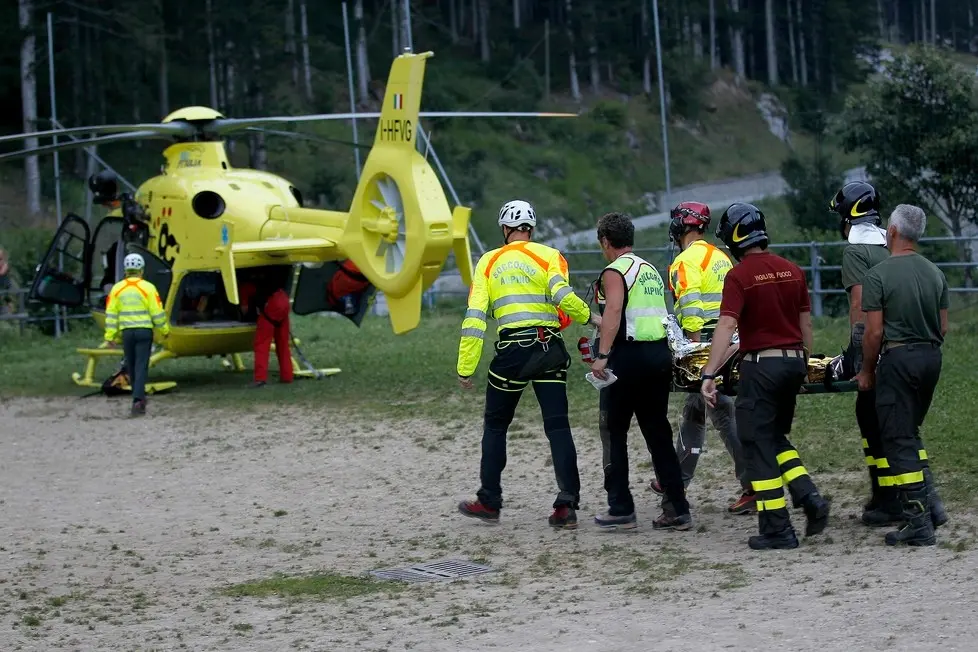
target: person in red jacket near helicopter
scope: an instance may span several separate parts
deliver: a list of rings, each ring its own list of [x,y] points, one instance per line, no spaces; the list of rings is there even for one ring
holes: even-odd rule
[[[241,309],[245,315],[253,306],[257,312],[256,330],[253,348],[254,354],[254,380],[251,386],[257,388],[263,387],[267,382],[271,342],[275,342],[281,383],[289,383],[293,381],[293,366],[291,357],[289,313],[291,308],[288,293],[279,285],[270,283],[268,279],[259,275],[243,284],[240,294]]]

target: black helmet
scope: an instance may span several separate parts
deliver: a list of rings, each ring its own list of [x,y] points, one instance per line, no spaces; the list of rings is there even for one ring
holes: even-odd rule
[[[840,218],[839,226],[842,237],[845,237],[845,226],[864,223],[872,223],[878,226],[883,222],[879,213],[880,207],[880,196],[876,189],[870,184],[864,181],[854,181],[846,184],[840,189],[830,203],[830,209],[839,214]]]
[[[721,217],[716,230],[716,237],[722,241],[739,261],[745,250],[758,246],[765,248],[769,242],[764,215],[755,205],[747,203],[734,203],[728,207]]]
[[[92,175],[88,181],[89,188],[93,194],[93,203],[98,204],[106,204],[117,199],[118,189],[117,177],[114,173],[104,169],[102,172]]]

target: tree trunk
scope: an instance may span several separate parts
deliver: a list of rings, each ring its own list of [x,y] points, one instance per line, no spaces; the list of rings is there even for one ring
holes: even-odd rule
[[[369,101],[369,84],[371,78],[367,48],[367,41],[365,23],[363,16],[363,0],[356,0],[354,11],[355,24],[357,31],[357,71],[360,101],[363,105]]]
[[[894,14],[894,18],[892,26],[891,40],[898,44],[902,44],[902,33],[900,25],[900,2],[893,2]]]
[[[25,133],[37,131],[37,107],[35,65],[35,37],[32,23],[33,0],[19,0],[19,27],[24,37],[21,43],[20,64],[23,128]],[[25,195],[27,212],[32,216],[37,216],[41,213],[40,194],[40,175],[37,155],[25,157]],[[38,147],[38,139],[33,137],[25,139],[25,148],[29,149]]]
[[[745,52],[743,37],[743,31],[740,25],[732,26],[731,46],[735,65],[735,71],[738,79],[742,80],[746,77]],[[730,7],[735,16],[735,20],[739,20],[739,0],[730,0]]]
[[[927,34],[927,0],[920,0],[920,40],[922,43],[926,43],[928,39]]]
[[[214,44],[213,24],[212,13],[212,0],[206,0],[205,9],[208,52],[209,76],[209,96],[210,106],[216,110],[219,108],[216,54]]]
[[[886,39],[885,18],[883,4],[883,0],[877,0],[877,14],[879,34],[881,39]]]
[[[716,21],[716,13],[715,0],[709,0],[709,36],[710,60],[711,70],[716,70],[719,66],[717,46]]]
[[[651,76],[651,45],[649,33],[649,26],[648,3],[646,0],[639,0],[641,11],[641,30],[642,42],[645,52],[643,63],[643,92],[648,96],[652,95]]]
[[[703,56],[703,45],[702,23],[698,18],[692,22],[692,34],[693,52],[694,56],[697,61],[702,60]]]
[[[571,17],[572,13],[572,0],[565,0],[566,4],[566,32],[568,41],[569,63],[570,85],[572,97],[579,103],[582,99],[577,71],[576,57],[574,51],[574,37]]]
[[[398,16],[399,12],[399,3],[395,0],[391,0],[391,25],[392,41],[393,57],[395,58],[401,54],[401,47],[400,42],[401,32],[400,21]]]
[[[587,29],[588,52],[589,56],[590,79],[592,91],[595,95],[600,94],[601,86],[600,69],[597,55],[598,51],[596,40],[592,26]]]
[[[458,0],[448,0],[449,4],[450,24],[450,31],[451,41],[453,45],[457,45],[458,41],[459,24],[458,19],[458,13],[456,4]]]
[[[480,51],[481,62],[489,63],[490,59],[490,49],[488,32],[489,18],[489,0],[479,0],[478,8],[479,12],[479,29]]]
[[[806,48],[805,25],[802,10],[802,0],[796,0],[796,19],[799,27],[798,31],[799,47],[799,68],[801,85],[806,88],[809,84],[808,66]]]
[[[767,60],[768,84],[772,86],[777,86],[779,82],[778,75],[778,65],[774,15],[773,0],[766,0],[765,5],[766,30],[767,42]]]
[[[795,25],[793,8],[792,7],[794,0],[787,0],[787,12],[788,30],[790,57],[792,74],[792,81],[796,86],[799,82],[798,59],[797,55],[795,35]]]
[[[297,52],[295,21],[295,7],[294,0],[288,0],[286,9],[285,20],[285,51],[291,61],[293,85],[295,88],[299,88],[299,70]]]
[[[481,13],[479,7],[480,0],[472,0],[472,4],[470,11],[472,18],[472,38],[473,42],[478,41],[479,34],[481,26],[480,21]]]
[[[159,81],[160,117],[161,119],[170,113],[169,92],[168,65],[168,58],[166,38],[166,24],[164,15],[162,1],[158,3],[159,18],[158,52],[159,58]]]
[[[256,115],[262,115],[264,111],[264,97],[261,82],[261,65],[260,54],[257,46],[252,46],[252,53],[253,63],[252,70],[251,97]],[[255,169],[262,170],[267,169],[267,152],[264,133],[258,131],[252,138],[252,145],[250,153],[250,166]]]
[[[232,114],[235,112],[236,88],[237,80],[235,72],[234,57],[234,43],[230,40],[226,42],[225,55],[226,58],[224,79],[225,81],[225,98],[227,106],[227,114]],[[230,138],[227,142],[227,149],[229,155],[233,154],[235,149],[235,140]]]
[[[513,16],[513,26],[515,30],[519,30],[521,27],[520,0],[512,0]]]
[[[228,111],[226,101],[226,51],[222,54],[217,52],[217,48],[215,46],[215,63],[216,73],[217,103],[214,108],[228,116]],[[223,36],[220,28],[214,28],[215,36],[215,43],[221,42]]]
[[[309,38],[307,16],[307,5],[306,0],[300,0],[300,22],[304,81],[305,93],[307,101],[311,103],[313,100],[313,94],[311,78],[311,71],[309,51]]]
[[[937,45],[937,32],[936,13],[935,0],[930,0],[930,28],[931,40],[932,44]]]

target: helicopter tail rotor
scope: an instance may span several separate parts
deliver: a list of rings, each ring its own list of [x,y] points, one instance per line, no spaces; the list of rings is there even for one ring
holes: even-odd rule
[[[402,54],[393,62],[374,143],[366,160],[351,207],[340,246],[362,273],[386,297],[394,333],[403,333],[416,327],[420,322],[422,293],[437,277],[454,246],[468,248],[467,229],[457,230],[456,221],[467,223],[465,209],[454,218],[437,175],[416,148],[416,135],[425,63],[431,52]]]

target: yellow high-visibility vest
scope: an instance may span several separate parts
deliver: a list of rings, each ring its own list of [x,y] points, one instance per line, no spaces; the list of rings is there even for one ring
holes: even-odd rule
[[[669,269],[669,285],[675,299],[674,311],[678,322],[685,331],[696,332],[707,326],[713,326],[719,318],[721,300],[725,276],[733,266],[729,257],[719,249],[704,240],[696,240],[676,257]]]
[[[485,253],[480,259],[473,273],[473,281],[469,292],[467,309],[462,323],[457,366],[457,373],[464,377],[471,376],[479,365],[488,318],[493,317],[498,323],[497,331],[538,326],[560,328],[558,308],[575,321],[584,324],[590,319],[590,310],[587,304],[576,295],[567,280],[568,270],[566,261],[557,249],[536,242],[518,241]]]
[[[662,320],[669,315],[665,300],[665,286],[657,270],[651,263],[632,253],[625,253],[617,258],[604,269],[614,269],[622,275],[627,299],[623,312],[625,328],[620,335],[625,341],[650,341],[661,340],[667,336]],[[606,298],[600,281],[597,288],[596,297],[599,306],[606,306]]]
[[[104,339],[109,342],[115,341],[121,331],[134,328],[158,328],[163,336],[169,334],[169,328],[158,292],[152,283],[141,278],[131,277],[117,282],[112,288],[106,300],[105,334]]]

